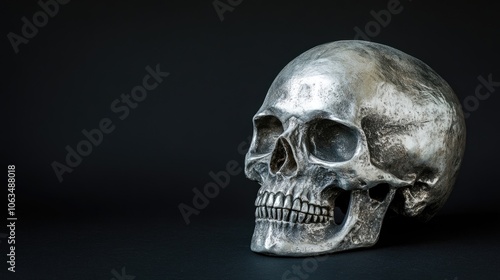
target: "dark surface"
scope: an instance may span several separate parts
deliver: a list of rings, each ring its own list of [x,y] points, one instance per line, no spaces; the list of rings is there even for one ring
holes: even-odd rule
[[[295,265],[310,279],[500,279],[498,260],[500,227],[498,223],[499,215],[491,213],[483,214],[479,217],[474,214],[441,216],[427,224],[418,224],[401,221],[394,221],[383,228],[381,239],[375,247],[330,255],[324,260],[318,260],[316,270],[311,258],[279,258],[260,255],[250,252],[249,247],[253,223],[250,216],[230,219],[218,218],[197,222],[187,227],[181,224],[166,223],[164,219],[146,219],[142,218],[85,220],[71,219],[48,223],[30,220],[30,231],[21,233],[17,277],[6,279],[112,279],[111,269],[119,271],[124,267],[127,275],[136,276],[136,279],[300,279],[299,275],[291,274],[282,278],[287,270],[293,271]],[[302,267],[304,262],[311,267],[308,273]]]
[[[249,249],[257,184],[246,180],[242,172],[230,177],[229,185],[186,225],[178,208],[180,203],[192,206],[193,190],[213,181],[208,173],[225,170],[228,162],[235,160],[242,168],[244,157],[238,147],[252,132],[251,121],[274,78],[287,63],[306,50],[322,43],[355,38],[355,27],[363,28],[374,19],[370,12],[386,9],[388,1],[266,1],[244,1],[220,21],[210,1],[158,1],[125,2],[121,1],[72,1],[65,5],[15,54],[6,36],[10,32],[20,34],[24,16],[29,18],[40,9],[36,1],[3,1],[0,7],[2,39],[1,111],[4,115],[1,166],[16,164],[17,184],[17,273],[7,273],[5,239],[0,239],[0,279],[112,279],[112,269],[119,271],[123,268],[137,279],[281,279],[283,273],[302,263],[303,259],[273,258],[254,254]],[[467,111],[467,144],[462,168],[453,193],[436,219],[425,225],[402,221],[384,225],[380,243],[374,248],[336,254],[321,262],[308,279],[499,279],[498,204],[500,196],[497,161],[500,155],[498,113],[500,86],[480,103],[476,109]],[[429,1],[401,1],[402,9],[371,41],[392,46],[424,61],[448,82],[462,102],[474,94],[480,75],[500,82],[500,24],[497,10],[486,1],[446,4]],[[51,166],[54,161],[65,162],[65,145],[74,146],[84,138],[81,129],[95,129],[103,117],[111,118],[117,127],[60,183]],[[141,83],[147,67],[157,65],[171,74],[123,121],[109,109],[111,102]],[[8,204],[4,201],[0,206],[2,222]],[[0,222],[0,234],[8,231]]]

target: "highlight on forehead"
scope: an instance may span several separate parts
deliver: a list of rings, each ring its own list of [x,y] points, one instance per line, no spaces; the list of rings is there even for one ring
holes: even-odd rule
[[[359,93],[374,90],[379,79],[374,73],[375,64],[365,56],[360,56],[356,51],[335,48],[326,52],[320,46],[301,55],[288,64],[279,74],[271,86],[261,109],[268,108],[287,109],[290,114],[298,115],[315,110],[326,111],[345,116],[353,115],[352,109],[357,103]]]
[[[299,77],[299,78],[307,76],[318,76],[322,75],[334,77],[342,77],[358,73],[373,71],[373,67],[375,66],[373,58],[359,55],[359,52],[349,50],[345,50],[336,48],[325,53],[321,48],[314,48],[296,58],[285,67],[279,74],[274,84],[275,86],[279,86],[284,83],[292,79]]]

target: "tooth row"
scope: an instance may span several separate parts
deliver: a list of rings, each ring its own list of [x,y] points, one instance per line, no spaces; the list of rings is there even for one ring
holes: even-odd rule
[[[293,199],[291,195],[285,196],[283,193],[279,192],[275,194],[273,193],[265,192],[261,195],[258,195],[254,205],[258,207],[279,208],[290,210],[293,210],[307,214],[319,216],[329,216],[328,209],[327,207],[323,207],[311,204],[307,202],[303,201],[299,198]]]
[[[267,219],[274,219],[274,220],[290,222],[295,223],[323,223],[329,221],[330,217],[323,215],[318,215],[306,213],[299,211],[292,210],[272,207],[261,206],[256,208],[255,214],[256,218]]]

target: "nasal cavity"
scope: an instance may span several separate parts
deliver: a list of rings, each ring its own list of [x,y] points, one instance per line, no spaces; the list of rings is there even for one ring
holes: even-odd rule
[[[279,172],[285,175],[292,175],[297,169],[297,163],[294,157],[293,152],[291,146],[287,140],[283,138],[279,138],[277,142],[274,150],[272,154],[270,165],[270,170],[273,174],[277,174]]]

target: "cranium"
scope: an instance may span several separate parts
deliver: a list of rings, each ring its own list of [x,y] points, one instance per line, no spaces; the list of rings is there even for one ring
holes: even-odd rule
[[[459,169],[465,145],[465,123],[459,102],[449,85],[427,65],[415,58],[388,46],[364,41],[339,41],[314,47],[291,61],[279,74],[271,85],[263,104],[254,117],[254,133],[251,146],[246,156],[245,171],[247,177],[261,184],[256,201],[256,224],[250,248],[256,252],[275,255],[298,256],[314,255],[370,246],[377,242],[384,217],[388,209],[402,215],[426,220],[432,217],[448,198]]]

